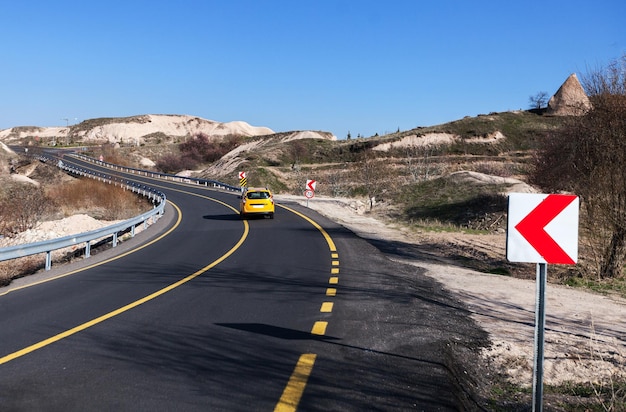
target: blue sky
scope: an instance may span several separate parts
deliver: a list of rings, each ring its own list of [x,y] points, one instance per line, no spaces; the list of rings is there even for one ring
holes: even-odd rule
[[[626,54],[626,4],[623,0],[515,2],[501,1],[338,0],[210,1],[115,0],[99,1],[6,1],[0,8],[0,130],[16,126],[58,126],[99,117],[120,117],[144,114],[188,114],[222,122],[242,120],[256,126],[266,126],[278,132],[296,130],[322,130],[334,133],[339,138],[365,136],[434,125],[478,114],[529,108],[529,97],[543,91],[552,95],[571,73],[584,74]]]

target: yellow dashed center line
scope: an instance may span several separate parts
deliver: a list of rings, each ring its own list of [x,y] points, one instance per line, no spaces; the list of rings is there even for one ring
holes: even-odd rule
[[[311,334],[315,335],[319,335],[321,336],[325,335],[328,322],[326,321],[316,321],[311,331]]]
[[[333,307],[334,303],[332,302],[323,302],[321,307],[320,312],[324,313],[328,313],[332,312]]]
[[[292,412],[296,411],[308,379],[312,371],[316,356],[315,354],[302,354],[278,403],[275,408],[275,411],[283,412],[287,411]],[[338,275],[340,262],[336,247],[333,241],[326,231],[318,224],[306,216],[294,210],[284,206],[280,205],[279,206],[301,217],[309,222],[317,229],[321,232],[328,244],[330,252],[331,264],[329,282],[330,285],[337,285],[339,281]],[[317,336],[324,336],[329,322],[320,320],[315,322],[310,333]],[[330,301],[324,301],[321,306],[320,313],[332,313],[334,306],[334,302]],[[337,289],[333,287],[326,288],[326,297],[335,297],[337,294]]]

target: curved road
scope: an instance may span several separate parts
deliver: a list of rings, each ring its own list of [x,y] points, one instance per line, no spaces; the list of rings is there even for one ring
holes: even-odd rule
[[[460,389],[452,367],[451,345],[474,346],[486,337],[469,319],[466,312],[437,283],[406,266],[389,261],[382,252],[344,228],[303,207],[286,204],[277,204],[276,219],[241,220],[237,214],[238,196],[192,185],[131,176],[166,193],[169,203],[163,233],[152,233],[152,228],[138,234],[121,257],[94,264],[86,258],[84,270],[58,269],[54,279],[9,291],[0,289],[0,411],[84,411],[89,410],[144,411],[399,410],[463,410],[466,394]]]

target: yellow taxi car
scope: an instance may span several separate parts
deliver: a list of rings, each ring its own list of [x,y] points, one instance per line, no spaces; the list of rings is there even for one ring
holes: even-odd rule
[[[266,188],[248,188],[242,193],[240,205],[240,214],[243,219],[251,215],[268,216],[273,219],[275,208],[273,196],[270,190]]]

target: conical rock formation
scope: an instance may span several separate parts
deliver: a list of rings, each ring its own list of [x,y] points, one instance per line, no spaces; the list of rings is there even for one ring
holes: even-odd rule
[[[559,116],[579,116],[585,114],[591,107],[591,103],[580,83],[575,73],[570,75],[553,96],[549,100],[548,105],[547,114]]]

